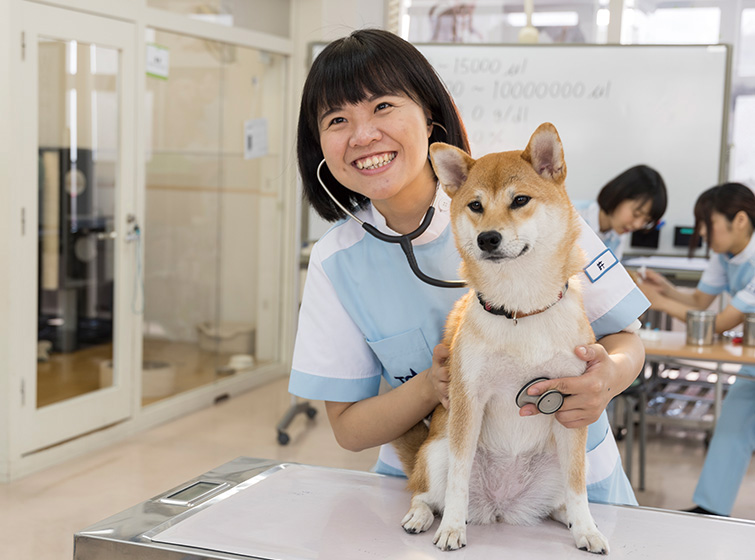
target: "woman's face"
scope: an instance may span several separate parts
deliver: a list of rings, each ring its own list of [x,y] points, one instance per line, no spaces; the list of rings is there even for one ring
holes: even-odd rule
[[[422,196],[422,187],[427,188],[428,182],[434,187],[433,173],[428,158],[428,139],[431,133],[431,126],[427,124],[429,115],[408,96],[401,94],[367,97],[362,102],[327,109],[319,117],[320,144],[329,170],[342,185],[374,201],[397,202],[401,200],[411,200],[411,195]]]
[[[651,221],[651,215],[652,201],[648,200],[642,201],[627,199],[618,204],[611,215],[609,216],[611,227],[616,233],[621,234],[632,232],[646,227]]]
[[[711,222],[712,236],[708,235],[707,227],[703,221],[700,225],[700,234],[706,241],[709,245],[711,250],[717,253],[725,253],[730,252],[732,247],[736,245],[737,241],[734,230],[731,223],[726,216],[716,211],[711,211]]]

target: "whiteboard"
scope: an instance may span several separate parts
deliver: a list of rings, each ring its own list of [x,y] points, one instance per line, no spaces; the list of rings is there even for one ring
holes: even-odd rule
[[[658,253],[681,254],[687,250],[673,247],[673,227],[693,225],[693,205],[699,193],[725,180],[730,55],[728,45],[638,46],[606,45],[539,45],[417,44],[419,49],[437,70],[458,105],[469,136],[473,158],[495,151],[523,149],[539,124],[548,121],[556,126],[563,142],[567,169],[567,189],[572,200],[595,199],[602,186],[625,169],[643,163],[657,169],[664,178],[670,198],[660,235]],[[628,248],[627,253],[654,251]]]

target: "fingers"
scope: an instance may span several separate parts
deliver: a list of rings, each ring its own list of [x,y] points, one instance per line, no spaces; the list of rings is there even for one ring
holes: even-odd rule
[[[450,351],[448,347],[442,343],[435,346],[433,350],[433,360],[438,362],[442,364],[448,359],[450,355]]]
[[[439,401],[445,408],[448,408],[449,402],[449,374],[447,365],[447,361],[450,355],[448,347],[442,344],[437,344],[433,350],[433,363],[431,369],[431,376],[433,385]]]
[[[539,414],[537,407],[533,404],[529,403],[519,409],[519,416],[524,417]]]
[[[596,361],[601,361],[608,357],[607,351],[605,349],[601,344],[596,343],[588,345],[580,345],[575,348],[575,355],[579,358],[587,362]]]
[[[608,359],[608,354],[603,345],[595,344],[577,346],[574,351],[576,356],[586,362],[586,370],[583,375],[545,380],[532,385],[527,392],[529,396],[538,396],[550,390],[557,390],[565,396],[564,402],[560,410],[554,414],[556,419],[566,427],[570,428],[586,426],[597,420],[605,407],[605,397],[607,389],[605,381],[606,376],[599,373],[607,366],[603,362]],[[539,413],[535,405],[527,404],[519,410],[519,416],[531,416]]]

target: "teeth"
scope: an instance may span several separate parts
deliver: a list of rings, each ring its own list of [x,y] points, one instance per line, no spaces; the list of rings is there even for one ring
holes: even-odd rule
[[[389,153],[378,156],[372,156],[356,162],[356,167],[359,169],[375,169],[383,166],[391,161],[395,158],[395,153]]]

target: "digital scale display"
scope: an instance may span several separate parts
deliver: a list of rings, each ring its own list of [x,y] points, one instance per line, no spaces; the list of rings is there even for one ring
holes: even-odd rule
[[[172,505],[192,506],[218,493],[230,485],[225,483],[202,481],[198,481],[167,496],[159,500],[160,502]]]

